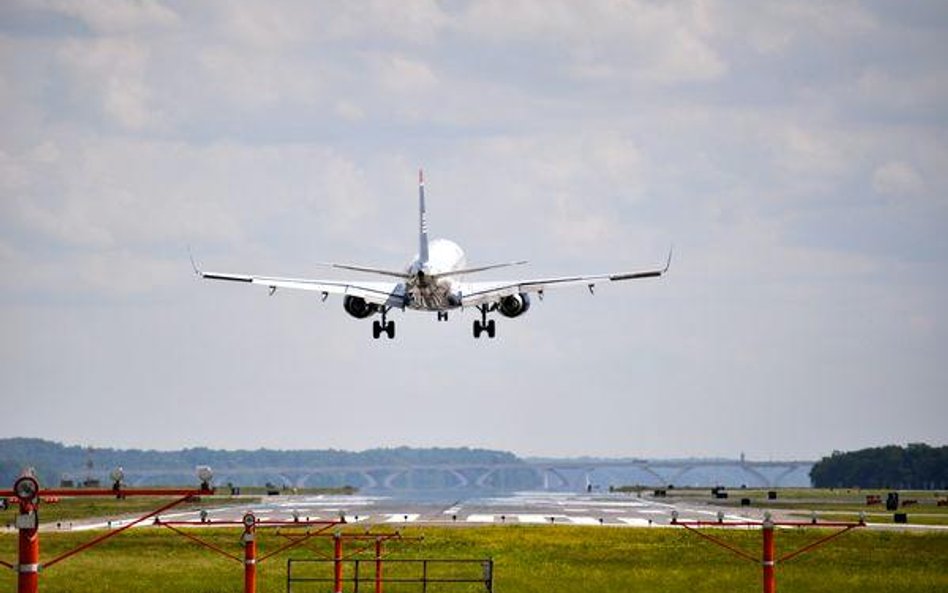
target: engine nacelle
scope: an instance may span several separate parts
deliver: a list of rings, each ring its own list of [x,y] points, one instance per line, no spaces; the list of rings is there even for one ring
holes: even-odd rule
[[[346,295],[343,300],[343,305],[346,312],[353,317],[360,319],[366,318],[378,312],[379,306],[374,303],[367,303],[363,298],[350,295]]]
[[[520,294],[503,297],[498,304],[498,311],[504,316],[510,318],[518,317],[527,311],[530,307],[530,300],[528,294],[524,293],[518,293]]]

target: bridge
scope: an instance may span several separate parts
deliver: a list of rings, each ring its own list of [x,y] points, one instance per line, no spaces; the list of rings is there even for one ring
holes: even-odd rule
[[[808,472],[815,462],[802,460],[780,461],[756,461],[724,459],[650,460],[631,459],[627,460],[529,460],[506,463],[455,463],[404,465],[372,465],[256,468],[250,467],[215,468],[215,483],[248,486],[268,483],[287,488],[354,486],[367,495],[430,490],[482,491],[487,492],[522,490],[579,491],[624,485],[659,486],[728,486],[769,487],[809,485]],[[126,482],[133,485],[156,484],[179,484],[193,480],[193,469],[125,468]]]

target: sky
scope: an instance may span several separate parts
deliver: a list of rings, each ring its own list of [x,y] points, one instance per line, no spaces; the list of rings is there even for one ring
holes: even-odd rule
[[[875,445],[948,442],[948,9],[944,2],[524,1],[365,2],[6,0],[0,8],[0,437],[36,436],[76,445],[169,449],[186,447],[355,449],[402,446],[470,446],[508,450],[524,456],[703,457],[806,459]],[[416,176],[425,168],[430,233],[459,242],[472,266],[527,258],[529,266],[485,273],[482,279],[633,271],[661,266],[674,244],[672,268],[664,278],[551,291],[521,318],[499,318],[496,340],[471,338],[474,311],[454,312],[446,324],[429,314],[395,312],[398,339],[373,341],[370,322],[346,316],[340,299],[201,280],[192,273],[187,246],[207,270],[298,277],[349,277],[318,266],[326,260],[400,269],[417,251]]]

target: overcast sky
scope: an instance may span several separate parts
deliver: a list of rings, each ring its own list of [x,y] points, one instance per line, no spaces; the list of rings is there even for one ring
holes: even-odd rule
[[[528,455],[723,456],[762,459],[815,458],[831,452],[892,443],[946,444],[948,403],[948,6],[943,2],[679,2],[591,1],[166,2],[7,0],[0,4],[0,436],[38,436],[73,444],[171,449],[190,446],[360,449],[378,446],[482,446]],[[398,339],[373,341],[370,322],[347,317],[340,300],[197,280],[187,259],[189,243],[203,267],[214,271],[321,277],[323,260],[401,268],[416,252],[416,174],[426,168],[430,231],[461,243],[472,265],[529,258],[530,267],[487,274],[482,279],[638,270],[662,264],[672,243],[676,260],[664,279],[551,292],[520,319],[498,318],[498,339],[472,340],[470,310],[437,324],[434,314],[397,313]]]

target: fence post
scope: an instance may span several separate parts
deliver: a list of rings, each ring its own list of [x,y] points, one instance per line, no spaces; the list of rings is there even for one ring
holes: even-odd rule
[[[255,535],[255,525],[256,519],[252,513],[248,513],[243,517],[244,529],[244,533],[242,537],[242,542],[244,546],[244,589],[245,593],[256,593],[256,555],[257,549]]]
[[[775,593],[776,589],[775,560],[775,526],[768,512],[765,516],[762,526],[763,543],[762,558],[763,584],[763,593]]]
[[[382,582],[383,578],[382,553],[382,538],[376,538],[375,545],[375,593],[383,593],[383,586]]]
[[[342,538],[340,533],[336,533],[334,536],[334,584],[333,593],[343,593],[343,562],[342,564],[343,553]]]

